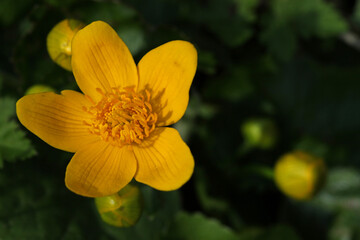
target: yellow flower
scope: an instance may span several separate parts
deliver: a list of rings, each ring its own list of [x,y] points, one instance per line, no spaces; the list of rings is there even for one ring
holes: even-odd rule
[[[78,85],[84,94],[69,90],[62,91],[60,95],[53,93],[42,93],[24,96],[17,103],[17,115],[23,125],[47,143],[56,148],[75,153],[66,169],[65,184],[72,191],[80,195],[91,197],[98,197],[114,194],[130,182],[133,178],[156,189],[165,191],[174,190],[182,186],[193,175],[194,161],[190,150],[175,129],[166,127],[176,122],[183,116],[188,103],[189,91],[197,66],[197,52],[193,45],[185,41],[171,41],[156,48],[146,54],[136,66],[131,54],[125,44],[108,24],[98,21],[85,27],[76,34],[72,42],[72,69]]]

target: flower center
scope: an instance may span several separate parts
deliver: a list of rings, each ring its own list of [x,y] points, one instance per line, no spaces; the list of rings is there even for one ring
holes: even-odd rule
[[[128,87],[120,90],[118,89],[114,89],[113,93],[103,93],[100,88],[96,90],[102,95],[102,99],[99,102],[88,108],[84,107],[84,110],[90,113],[95,117],[89,122],[85,121],[84,123],[89,126],[89,129],[91,133],[99,135],[104,140],[118,146],[128,145],[134,142],[140,144],[144,138],[148,137],[150,133],[154,130],[157,119],[157,114],[152,112],[152,107],[150,103],[150,94],[146,89],[143,93],[136,93],[133,87]]]

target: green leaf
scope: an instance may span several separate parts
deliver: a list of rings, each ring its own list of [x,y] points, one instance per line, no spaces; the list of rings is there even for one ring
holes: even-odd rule
[[[295,145],[295,149],[304,151],[312,154],[318,157],[324,158],[329,151],[329,147],[325,144],[312,138],[308,137],[303,137],[305,138],[300,139],[298,143]]]
[[[248,68],[243,67],[236,67],[230,68],[228,72],[208,83],[207,87],[205,90],[205,95],[213,97],[222,99],[233,102],[239,102],[253,93],[254,89],[253,83],[251,81]]]
[[[339,196],[349,195],[360,194],[360,173],[358,170],[351,168],[336,168],[331,171],[328,177],[328,182],[326,188],[326,190],[330,193],[335,194]]]
[[[285,123],[297,134],[305,134],[315,139],[337,142],[341,142],[346,145],[352,145],[357,149],[357,144],[359,136],[357,133],[360,128],[360,116],[359,112],[355,110],[360,103],[360,95],[357,93],[360,86],[358,79],[360,72],[357,65],[352,66],[348,64],[341,65],[326,63],[320,63],[314,59],[308,56],[298,57],[282,67],[280,74],[275,76],[271,81],[264,82],[263,89],[269,94],[277,108],[278,113],[285,114],[286,118]],[[333,146],[330,151],[334,150],[336,146]],[[319,150],[326,150],[322,146]],[[346,56],[351,52],[345,52]]]
[[[237,7],[238,16],[239,15],[245,19],[249,22],[254,22],[256,19],[256,11],[255,13],[256,8],[259,4],[260,1],[258,0],[234,0],[235,3]]]
[[[131,25],[129,24],[125,26],[120,26],[118,31],[117,32],[129,49],[133,56],[134,55],[135,55],[142,51],[145,45],[145,38],[144,31],[141,26],[134,24]]]
[[[277,225],[268,229],[264,233],[259,240],[300,240],[300,239],[292,228],[286,225]]]
[[[199,118],[205,119],[209,119],[213,117],[216,113],[217,109],[209,104],[204,103],[199,94],[195,93],[193,94],[192,94],[189,100],[189,104],[183,117],[178,122],[174,124],[174,126],[179,132],[182,138],[185,142],[189,141],[191,136],[196,132],[198,133],[200,131],[199,128],[195,127],[196,125],[196,120]]]
[[[311,204],[327,211],[333,214],[334,220],[329,232],[329,240],[344,239],[360,239],[353,236],[360,236],[358,225],[360,218],[360,173],[358,170],[351,168],[335,168],[329,172],[326,185],[322,192],[312,201],[308,204]]]
[[[247,16],[243,17],[243,16],[234,11],[234,4],[233,0],[224,0],[220,1],[216,0],[210,0],[205,2],[199,1],[189,1],[189,3],[182,6],[182,17],[190,20],[193,24],[204,25],[224,43],[230,47],[237,47],[243,44],[253,36],[253,29],[251,28],[251,24],[248,20],[251,7],[246,9],[240,8],[236,11],[241,11],[246,12]],[[250,18],[252,17],[250,13]]]
[[[44,2],[45,2],[51,6],[56,7],[68,7],[72,5],[76,0],[44,0]]]
[[[216,70],[215,68],[217,64],[217,60],[213,53],[209,51],[205,51],[199,50],[198,55],[199,66],[198,67],[199,69],[207,74],[212,75],[216,72]]]
[[[359,240],[360,238],[360,230],[358,226],[358,224],[360,221],[360,211],[358,210],[356,211],[342,211],[337,217],[334,222],[334,223],[329,232],[329,240],[350,239],[355,240]]]
[[[17,123],[12,119],[15,114],[15,100],[11,98],[0,98],[0,109],[2,110],[2,114],[0,116],[0,168],[2,168],[4,161],[14,162],[18,160],[23,160],[30,157],[34,156],[36,152],[31,143],[25,136],[24,131],[20,130]]]
[[[202,206],[207,212],[218,213],[225,212],[230,209],[229,203],[222,199],[211,196],[208,192],[209,187],[207,184],[207,180],[206,175],[203,169],[198,167],[195,177],[196,181],[195,182],[196,191],[199,201]]]
[[[0,71],[0,95],[2,90],[2,85],[4,81],[3,73]]]
[[[300,239],[295,232],[290,226],[286,225],[276,225],[268,228],[250,227],[245,228],[244,230],[240,232],[240,236],[239,239],[242,240],[300,240]]]
[[[312,37],[327,38],[336,36],[348,30],[346,22],[334,8],[328,3],[322,0],[304,0],[300,1],[284,0],[274,0],[271,4],[272,13],[263,19],[264,30],[261,35],[262,42],[268,47],[269,51],[281,60],[289,60],[296,51],[298,38],[308,38]]]
[[[347,168],[335,168],[328,173],[327,181],[325,186],[322,192],[314,199],[313,204],[314,204],[331,211],[343,210],[356,211],[360,211],[360,173],[358,170]]]
[[[360,0],[357,0],[356,3],[352,18],[353,20],[357,25],[358,27],[360,24]]]
[[[65,188],[62,178],[58,178],[58,174],[54,174],[55,171],[49,172],[49,168],[39,168],[40,162],[34,163],[29,161],[25,162],[20,162],[15,165],[11,165],[6,171],[0,171],[0,190],[1,194],[0,203],[0,238],[3,240],[49,240],[56,239],[77,240],[89,239],[89,235],[98,240],[96,231],[90,233],[85,229],[96,229],[96,219],[95,215],[91,215],[91,205],[92,199],[81,198],[76,196]]]
[[[194,239],[199,240],[219,240],[217,239],[226,240],[234,240],[239,239],[238,237],[231,229],[226,226],[221,224],[218,220],[205,217],[205,216],[200,213],[191,214],[184,212],[179,212],[176,217],[170,231],[171,236],[167,239],[192,240]]]
[[[272,23],[262,32],[261,39],[267,47],[269,52],[279,59],[284,60],[290,59],[295,52],[297,47],[297,41],[295,33],[289,27],[282,23]]]
[[[23,16],[25,11],[29,7],[33,4],[33,0],[28,0],[20,1],[16,4],[11,0],[4,0],[0,1],[0,26],[3,25],[7,26],[11,24],[15,21],[19,19],[18,18]]]
[[[122,23],[128,21],[132,19],[136,16],[136,12],[131,8],[122,3],[113,1],[109,2],[92,1],[90,2],[85,2],[77,7],[77,12],[78,18],[84,21],[89,23],[93,21],[100,20],[104,21],[110,24],[113,23]]]

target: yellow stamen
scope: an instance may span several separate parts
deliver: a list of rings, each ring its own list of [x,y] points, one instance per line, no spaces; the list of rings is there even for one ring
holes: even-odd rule
[[[100,101],[96,103],[93,102],[93,106],[87,108],[83,108],[86,112],[90,113],[94,116],[90,122],[84,122],[85,125],[89,127],[89,131],[94,134],[98,135],[105,141],[107,141],[114,145],[120,146],[127,145],[134,143],[140,144],[143,139],[148,136],[154,130],[157,119],[157,114],[152,112],[152,108],[150,102],[150,93],[145,90],[145,96],[141,93],[136,93],[133,87],[128,87],[121,89],[113,89],[113,93],[105,93],[100,89],[96,89],[97,91],[102,97]]]

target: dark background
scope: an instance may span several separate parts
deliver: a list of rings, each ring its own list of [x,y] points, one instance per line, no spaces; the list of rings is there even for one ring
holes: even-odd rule
[[[320,0],[131,0],[124,1],[26,0],[20,1],[0,0],[0,233],[0,240],[53,239],[231,239],[281,240],[304,239],[360,239],[360,93],[360,1]],[[64,89],[77,89],[73,75],[52,62],[46,50],[46,36],[53,26],[65,18],[75,18],[87,24],[99,19],[108,22],[125,41],[137,62],[148,51],[168,41],[178,39],[190,41],[196,46],[199,56],[198,69],[191,88],[189,106],[183,119],[175,125],[192,151],[196,164],[194,175],[180,190],[172,192],[160,192],[139,184],[144,196],[144,212],[139,222],[132,228],[119,228],[111,227],[102,222],[91,199],[78,196],[66,189],[64,182],[65,168],[72,155],[50,147],[20,125],[15,114],[15,102],[24,95],[26,89],[36,84],[43,84],[60,91]],[[272,178],[272,170],[277,160],[284,154],[299,149],[325,160],[328,174],[326,184],[315,197],[307,201],[297,201],[285,196],[276,186]],[[269,137],[276,143],[266,150],[256,145],[249,147],[247,137],[242,134],[241,127],[244,122],[253,118],[270,120],[275,126],[277,134],[271,133]]]

